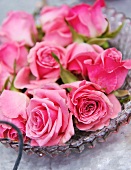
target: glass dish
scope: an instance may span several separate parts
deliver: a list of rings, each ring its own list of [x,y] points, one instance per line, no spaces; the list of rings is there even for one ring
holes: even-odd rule
[[[93,132],[84,132],[77,130],[75,136],[73,136],[64,146],[60,146],[40,147],[33,147],[29,145],[25,144],[23,150],[28,154],[34,154],[34,153],[41,157],[42,156],[47,155],[52,157],[57,155],[60,154],[64,154],[68,155],[73,151],[81,153],[84,149],[91,148],[95,147],[96,142],[104,142],[108,136],[114,132],[118,131],[119,127],[120,127],[125,124],[128,123],[131,117],[131,101],[129,102],[128,102],[122,106],[123,108],[122,112],[120,112],[117,118],[111,120],[109,126],[97,131]],[[123,55],[123,59],[127,59],[131,57],[131,19],[126,17],[123,13],[119,13],[114,9],[105,8],[103,11],[106,17],[109,21],[111,25],[111,29],[112,31],[124,22],[124,25],[121,31],[116,38],[113,39],[109,41],[110,45],[115,47],[121,51]],[[16,150],[18,150],[19,144],[16,142],[11,141],[8,139],[0,139],[1,143],[5,145],[7,146],[5,147],[11,147],[15,149]],[[131,92],[131,71],[130,71],[122,88],[127,89]]]

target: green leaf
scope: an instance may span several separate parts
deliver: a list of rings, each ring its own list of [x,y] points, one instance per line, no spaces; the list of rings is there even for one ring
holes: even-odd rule
[[[78,78],[68,70],[64,68],[63,67],[60,62],[59,58],[53,53],[52,54],[53,58],[57,61],[55,62],[58,62],[60,66],[60,76],[64,84],[74,82],[78,80]]]
[[[6,90],[6,86],[7,88],[9,81],[10,83],[10,77],[8,77],[5,82],[2,88],[1,93],[5,88]]]
[[[35,44],[37,42],[43,41],[42,40],[45,34],[43,31],[41,26],[37,25],[36,28],[38,33],[36,37],[36,35],[32,33],[31,36],[32,40],[34,43]],[[29,51],[31,47],[29,46],[27,46],[29,49]]]
[[[77,32],[75,30],[68,22],[68,21],[65,20],[65,21],[70,29],[70,30],[72,34],[73,41],[76,42],[80,43],[83,42],[87,42],[89,38],[81,34],[80,34]]]
[[[63,68],[63,67],[60,66],[60,76],[64,84],[73,82],[78,81],[77,77],[68,70]]]
[[[106,42],[108,42],[106,41],[110,39],[108,38],[92,38],[88,40],[87,43],[90,44],[96,44],[101,46]]]
[[[131,101],[131,96],[128,90],[116,90],[118,91],[114,91],[113,94],[117,97],[121,104],[127,103],[127,102]]]
[[[106,49],[110,47],[109,42],[107,40],[102,46],[102,48]]]
[[[45,34],[42,29],[41,26],[37,26],[37,27],[38,34],[37,41],[41,41],[43,38]]]
[[[105,31],[102,35],[98,36],[101,38],[108,34],[110,31],[110,25],[108,19],[106,19],[108,23],[107,27]]]
[[[124,25],[124,21],[115,31],[111,32],[108,33],[102,36],[102,38],[115,38],[121,30]]]
[[[117,97],[125,97],[130,95],[128,90],[116,90],[118,91],[114,91],[113,94]]]
[[[59,58],[55,55],[57,54],[52,53],[53,58],[57,61],[55,62],[57,62],[61,65]]]
[[[131,95],[127,96],[123,98],[120,98],[119,100],[121,104],[127,103],[127,102],[131,101]]]

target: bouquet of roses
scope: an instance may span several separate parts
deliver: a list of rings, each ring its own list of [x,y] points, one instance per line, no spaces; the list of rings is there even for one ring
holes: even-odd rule
[[[3,22],[0,27],[0,89],[1,93],[0,98],[0,119],[8,121],[13,123],[20,128],[24,138],[24,142],[33,146],[42,146],[63,145],[71,139],[75,135],[77,130],[88,132],[96,131],[101,129],[105,126],[109,125],[111,119],[116,118],[121,110],[121,105],[116,96],[119,92],[117,91],[123,84],[129,69],[131,69],[131,60],[122,60],[122,53],[115,48],[110,48],[108,40],[117,36],[123,25],[123,24],[111,33],[109,22],[102,13],[102,9],[105,5],[104,0],[96,0],[95,5],[79,4],[71,7],[64,5],[59,7],[51,6],[44,6],[36,20],[34,16],[22,11],[14,11],[9,13]],[[0,138],[9,138],[13,141],[18,141],[18,135],[12,128],[6,125],[0,125]]]

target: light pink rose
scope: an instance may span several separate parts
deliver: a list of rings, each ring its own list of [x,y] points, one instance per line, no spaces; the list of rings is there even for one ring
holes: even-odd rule
[[[92,61],[86,63],[87,65],[88,74],[90,81],[98,84],[104,89],[107,94],[111,93],[112,91],[116,90],[122,86],[124,82],[129,69],[131,69],[131,60],[122,60],[122,56],[121,52],[114,48],[109,48],[101,53],[97,59],[97,60],[92,59]]]
[[[62,65],[65,66],[65,49],[63,47],[59,46],[44,42],[39,42],[41,43],[36,43],[36,45],[31,49],[29,54],[28,57],[29,66],[32,73],[37,79],[37,80],[44,79],[51,79],[53,78],[58,79],[60,75],[60,67],[59,65],[52,56],[52,53],[54,53],[59,59]]]
[[[35,26],[35,22],[33,17],[32,15],[22,11],[12,11],[14,12],[10,12],[7,17],[3,22],[0,29],[0,35],[3,35],[4,39],[8,39],[8,41],[13,40],[11,41],[22,42],[27,45],[32,46],[34,45],[34,43],[32,39],[32,36],[37,37],[37,31]],[[2,37],[0,36],[1,37],[0,42],[2,38]]]
[[[8,89],[10,88],[15,75],[17,74],[17,73],[22,67],[27,65],[27,58],[28,52],[26,48],[25,48],[23,44],[18,44],[14,42],[9,42],[11,43],[6,43],[1,45],[0,48],[0,91],[4,88],[4,89]]]
[[[45,6],[42,10],[40,14],[40,20],[42,24],[42,27],[44,31],[48,31],[50,28],[50,24],[56,20],[58,18],[63,18],[63,19],[68,15],[69,11],[69,7],[66,5],[64,5],[59,7],[49,6]]]
[[[66,5],[64,5],[60,7],[44,7],[41,12],[40,17],[42,28],[45,33],[44,41],[51,42],[58,45],[65,46],[66,46],[72,42],[72,35],[69,28],[66,23],[65,21],[65,17],[67,17],[69,12],[69,7]]]
[[[14,84],[15,88],[20,89],[28,88],[26,89],[31,90],[38,88],[42,88],[45,84],[49,83],[54,82],[58,79],[54,78],[50,79],[49,78],[45,79],[37,80],[35,76],[33,76],[29,67],[27,66],[28,67],[23,67],[18,73],[15,78]]]
[[[10,42],[8,43],[2,44],[0,47],[0,61],[3,65],[3,69],[10,73],[17,73],[22,67],[27,65],[27,58],[28,52],[26,48],[25,48],[23,44],[19,44],[14,42]],[[15,67],[15,71],[14,69]]]
[[[106,30],[108,23],[105,18],[103,14],[102,13],[101,6],[105,5],[104,4],[104,0],[97,0],[93,6],[91,6],[87,4],[80,4],[73,7],[72,7],[68,16],[66,19],[71,26],[79,33],[84,35],[88,37],[96,37],[101,35]]]
[[[91,56],[94,56],[94,59],[96,59],[98,54],[102,52],[103,50],[100,46],[96,45],[90,45],[86,43],[74,43],[70,45],[67,48],[66,57],[65,57],[67,60],[67,69],[76,74],[80,74],[85,77],[87,77],[87,70],[86,66],[84,62],[88,59],[89,60]]]
[[[69,28],[63,19],[59,19],[59,18],[57,19],[53,22],[50,24],[50,29],[46,32],[44,37],[43,40],[47,42],[51,42],[55,44],[63,46],[67,46],[68,44],[72,43],[72,33],[71,33]]]
[[[76,125],[78,129],[86,131],[94,131],[100,129],[101,129],[105,126],[108,126],[111,118],[115,118],[121,110],[121,106],[119,102],[113,94],[109,94],[107,97],[101,90],[101,87],[98,85],[90,82],[84,81],[80,81],[82,82],[76,82],[69,84],[62,85],[64,86],[62,87],[70,88],[72,89],[68,97],[68,105],[71,112],[75,117],[76,121]]]
[[[12,123],[16,125],[21,131],[24,136],[24,140],[26,140],[25,133],[25,127],[27,119],[27,116],[26,109],[29,102],[29,98],[24,94],[19,92],[9,91],[11,90],[4,90],[1,95],[0,98],[0,120],[4,120]],[[9,138],[16,141],[18,140],[18,135],[16,131],[11,127],[7,125],[3,124],[0,124],[0,137],[5,138]]]
[[[26,134],[31,140],[31,145],[34,146],[47,146],[58,145],[62,145],[70,139],[73,134],[74,136],[74,130],[72,120],[72,115],[73,114],[69,113],[66,101],[67,95],[66,97],[66,92],[64,89],[50,90],[42,89],[38,89],[34,91],[34,96],[30,101],[27,111],[29,117],[26,126]]]

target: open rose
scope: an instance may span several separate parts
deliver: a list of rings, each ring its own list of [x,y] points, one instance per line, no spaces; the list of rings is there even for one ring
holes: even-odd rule
[[[98,54],[102,52],[103,50],[100,46],[96,45],[90,45],[86,43],[74,43],[70,45],[67,48],[66,57],[65,57],[67,60],[67,69],[76,74],[80,74],[85,77],[87,76],[87,70],[86,66],[84,62],[88,59],[89,60],[91,56],[94,56],[94,59],[96,59]]]
[[[15,75],[22,67],[27,65],[27,54],[28,54],[27,50],[24,46],[23,44],[18,44],[14,42],[9,42],[11,43],[6,43],[1,45],[0,48],[0,89],[1,91],[3,87],[7,89],[10,88],[12,82]]]
[[[69,113],[68,108],[66,102],[66,94],[65,90],[61,89],[54,90],[38,89],[34,91],[34,96],[30,101],[29,105],[27,109],[28,119],[26,126],[26,135],[33,140],[31,140],[31,145],[34,146],[46,146],[59,145],[63,144],[69,140],[74,133],[74,130],[72,120],[72,115],[73,114]]]
[[[9,43],[5,43],[0,46],[0,61],[3,65],[3,69],[4,69],[10,73],[14,74],[13,73],[15,72],[16,74],[22,67],[27,65],[27,58],[28,52],[26,48],[25,48],[23,44],[19,44],[14,42],[7,42]]]
[[[36,29],[34,20],[32,15],[25,12],[19,11],[12,11],[14,12],[10,12],[7,17],[3,22],[0,29],[0,35],[3,35],[1,36],[0,37],[0,41],[6,40],[6,38],[9,42],[10,40],[18,42],[24,42],[24,44],[31,46],[33,46],[34,42],[33,44],[32,36],[36,37],[37,35],[37,31]]]
[[[28,88],[30,90],[32,90],[38,88],[42,88],[45,84],[53,82],[57,81],[56,80],[56,78],[46,79],[37,80],[35,76],[33,76],[29,67],[27,66],[28,67],[23,67],[18,73],[15,78],[14,85],[17,89],[21,89]]]
[[[28,56],[29,66],[32,73],[38,80],[43,79],[49,79],[53,78],[58,79],[60,75],[60,67],[58,63],[55,60],[52,55],[53,52],[59,59],[62,65],[64,66],[66,65],[65,60],[65,49],[63,47],[59,46],[44,42],[39,42],[41,43],[36,43],[36,45],[31,49],[29,54]]]
[[[88,37],[96,37],[101,35],[106,29],[108,24],[102,13],[101,6],[104,6],[104,0],[97,0],[95,4],[92,6],[82,3],[84,4],[77,5],[71,8],[70,12],[68,16],[66,19],[71,26],[79,33],[84,35]]]
[[[27,119],[26,108],[29,102],[29,98],[24,94],[19,92],[16,92],[8,90],[4,90],[1,95],[0,98],[0,120],[3,120],[8,121],[16,125],[21,131],[24,136],[24,140],[26,140],[25,130],[25,126]],[[7,125],[3,124],[1,124],[0,127],[0,137],[3,138],[10,138],[12,140],[18,141],[18,135],[16,131],[11,127]]]
[[[51,42],[58,45],[65,46],[66,46],[72,42],[72,35],[69,28],[66,23],[65,21],[65,17],[67,17],[69,12],[69,7],[66,5],[64,5],[60,7],[54,7],[48,6],[43,8],[41,12],[40,17],[41,22],[43,31],[45,32],[44,41]]]
[[[101,87],[98,85],[90,82],[84,81],[80,81],[82,82],[76,82],[69,84],[61,85],[64,87],[70,88],[72,89],[70,93],[69,94],[68,101],[68,105],[71,112],[75,117],[76,121],[76,125],[78,129],[88,131],[94,131],[103,128],[104,126],[108,126],[111,118],[115,118],[121,110],[121,106],[119,102],[113,94],[109,94],[107,97],[101,90]]]
[[[131,69],[131,60],[122,60],[122,53],[116,49],[114,48],[109,48],[101,53],[97,59],[97,60],[92,59],[92,61],[88,62],[88,61],[86,62],[87,66],[88,74],[90,81],[99,84],[105,91],[105,92],[109,94],[111,92],[115,90],[116,90],[122,86],[124,82],[129,69]]]

